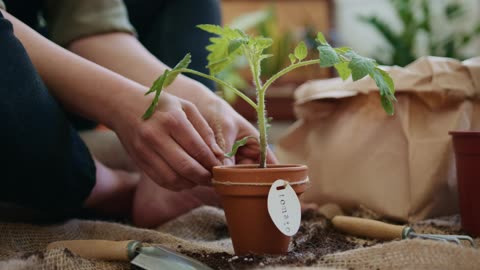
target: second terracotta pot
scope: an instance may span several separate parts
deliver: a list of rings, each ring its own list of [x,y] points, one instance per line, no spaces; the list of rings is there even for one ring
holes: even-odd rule
[[[267,198],[271,184],[277,180],[282,179],[291,183],[294,190],[298,195],[302,194],[306,189],[308,185],[307,178],[307,167],[303,165],[271,165],[267,168],[258,168],[258,165],[238,165],[234,166],[221,166],[213,168],[214,187],[217,193],[220,194],[225,212],[229,230],[235,252],[236,255],[256,254],[260,255],[273,254],[284,254],[288,252],[288,248],[291,238],[281,233],[274,224],[269,215],[267,207]]]
[[[453,136],[453,143],[455,154],[457,173],[457,181],[459,196],[459,201],[462,227],[468,234],[475,236],[480,236],[480,154],[480,132],[468,131],[453,131],[449,133]]]

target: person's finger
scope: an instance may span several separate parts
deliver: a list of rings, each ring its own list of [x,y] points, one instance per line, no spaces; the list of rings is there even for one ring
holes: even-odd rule
[[[184,112],[177,114],[173,124],[167,124],[166,127],[168,127],[170,135],[184,151],[179,152],[187,153],[191,158],[187,160],[194,160],[192,165],[185,164],[180,165],[185,166],[188,168],[198,166],[195,164],[201,164],[205,169],[209,170],[213,167],[221,164],[211,149],[199,134],[198,130],[202,133],[207,133],[210,128],[206,122],[204,126],[197,122],[198,126],[194,126],[189,120]],[[173,167],[179,167],[174,164],[169,163]],[[181,161],[186,162],[186,157]],[[175,155],[175,153],[171,153],[171,147],[169,153]],[[200,170],[196,170],[196,172],[200,172]]]
[[[174,171],[182,177],[194,183],[206,185],[210,184],[211,174],[198,160],[202,157],[200,156],[193,156],[185,151],[185,148],[178,144],[177,141],[170,137],[165,137],[161,140],[156,140],[150,141],[157,153]],[[211,154],[213,155],[206,145],[202,147]],[[192,144],[192,148],[194,148],[193,143]]]
[[[174,191],[178,191],[192,188],[197,185],[189,180],[181,176],[172,169],[166,162],[159,158],[157,154],[152,151],[147,150],[144,154],[140,159],[142,171],[152,180],[159,185],[170,190]]]
[[[269,148],[267,148],[267,163],[270,164],[278,164],[279,162],[278,160],[271,149]]]
[[[215,135],[214,132],[208,123],[201,115],[197,108],[192,103],[184,102],[183,101],[182,105],[188,119],[199,134],[205,142],[209,145],[211,150],[212,150],[216,157],[223,157],[223,151],[217,143],[215,139]]]

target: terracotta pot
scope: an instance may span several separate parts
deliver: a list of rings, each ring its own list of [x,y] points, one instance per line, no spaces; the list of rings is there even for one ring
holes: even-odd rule
[[[457,172],[457,181],[459,196],[459,200],[462,228],[468,233],[475,236],[480,236],[480,132],[466,131],[453,131],[449,133],[453,136],[453,144],[455,153]]]
[[[217,193],[220,194],[225,212],[229,230],[235,252],[236,255],[257,254],[262,255],[271,254],[283,254],[287,253],[291,238],[281,233],[274,224],[269,215],[267,208],[267,198],[271,184],[277,180],[282,179],[291,182],[298,182],[307,179],[307,167],[303,165],[271,165],[267,168],[258,168],[258,165],[237,165],[235,166],[219,166],[213,168],[214,187]],[[307,183],[291,185],[297,195],[303,194],[307,187]],[[250,183],[258,183],[261,185],[255,185]]]

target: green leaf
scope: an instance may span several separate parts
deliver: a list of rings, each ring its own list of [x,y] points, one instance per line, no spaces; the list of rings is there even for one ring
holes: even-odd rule
[[[322,34],[324,33],[318,32],[317,37],[317,41],[322,45],[327,45],[328,43],[324,35]]]
[[[337,47],[339,48],[334,48],[335,52],[337,52],[337,54],[345,54],[351,51],[352,51],[352,49],[348,47]]]
[[[164,85],[164,83],[170,71],[171,70],[165,70],[165,72],[156,79],[149,90],[144,94],[147,95],[153,92],[160,91],[163,89]]]
[[[306,44],[302,41],[296,46],[296,48],[294,50],[294,54],[296,58],[300,61],[306,58],[308,53]]]
[[[223,28],[219,26],[211,25],[199,25],[198,27],[208,32],[220,35],[217,37],[210,38],[211,43],[205,48],[210,52],[207,57],[210,74],[215,75],[219,73],[233,63],[237,56],[242,55],[242,50],[237,50],[241,43],[246,44],[250,41],[250,38],[243,32],[237,29],[232,29],[226,26]]]
[[[187,53],[182,60],[178,63],[176,65],[170,73],[169,71],[169,73],[165,80],[163,84],[163,88],[168,87],[176,78],[181,72],[180,70],[188,67],[191,62],[191,54],[189,53]]]
[[[383,79],[387,84],[390,94],[392,94],[393,95],[395,93],[395,89],[393,80],[387,72],[377,67],[376,68],[376,69],[381,75]]]
[[[199,24],[201,25],[197,25],[197,27],[207,32],[219,35],[222,35],[224,31],[225,30],[221,27],[217,25],[207,24]]]
[[[154,113],[159,100],[160,95],[162,91],[164,88],[164,84],[166,79],[169,75],[170,74],[170,70],[165,70],[165,71],[154,83],[151,88],[145,95],[150,94],[148,93],[156,92],[151,104],[142,117],[145,120],[149,119],[153,114]]]
[[[351,58],[352,56],[350,63],[348,67],[351,69],[352,73],[352,78],[355,82],[356,81],[374,72],[375,68],[377,65],[375,61],[375,60],[365,57],[359,55],[352,51],[351,54]]]
[[[349,78],[351,74],[351,70],[348,67],[349,63],[347,62],[341,62],[339,63],[334,65],[334,66],[338,73],[340,77],[344,80],[348,79]]]
[[[371,78],[375,81],[376,85],[378,86],[381,97],[381,103],[385,111],[391,116],[394,112],[393,101],[396,101],[394,94],[394,84],[392,79],[388,73],[377,67],[376,67],[373,72],[369,74]]]
[[[394,113],[394,109],[393,102],[388,98],[384,96],[381,96],[381,102],[382,106],[387,114],[389,115],[393,115]]]
[[[319,50],[320,64],[321,67],[331,67],[341,62],[340,58],[336,51],[329,45],[328,44],[326,45],[320,45],[316,48]]]
[[[217,74],[224,70],[229,64],[230,63],[228,58],[226,57],[222,59],[220,59],[214,62],[210,62],[206,67],[210,69],[210,73],[213,74]]]
[[[230,54],[237,50],[241,45],[245,43],[245,39],[241,38],[236,38],[238,39],[231,40],[228,47],[228,54]]]
[[[153,114],[155,111],[156,107],[158,103],[159,97],[155,96],[152,102],[147,110],[142,117],[145,120],[149,119]]]
[[[236,155],[236,151],[237,152],[239,147],[243,146],[247,143],[248,139],[252,138],[256,139],[256,137],[254,136],[247,136],[241,139],[236,141],[232,147],[232,149],[229,153],[225,153],[224,156],[228,158],[230,158]]]
[[[261,37],[257,37],[253,39],[253,43],[256,45],[254,45],[259,52],[260,53],[262,53],[264,49],[266,49],[270,47],[273,43],[273,40],[270,38]]]
[[[294,54],[290,53],[289,56],[289,58],[291,62],[291,64],[294,64],[297,60],[297,59]]]
[[[156,79],[150,88],[144,95],[148,95],[154,92],[160,87],[161,87],[160,84],[164,85],[163,84],[164,79],[165,81],[164,74],[163,74],[158,78]]]

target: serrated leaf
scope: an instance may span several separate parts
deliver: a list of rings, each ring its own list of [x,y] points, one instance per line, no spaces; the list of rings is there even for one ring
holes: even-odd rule
[[[253,136],[247,136],[243,138],[239,140],[238,140],[233,144],[232,149],[229,153],[225,153],[224,156],[228,158],[230,158],[236,155],[236,151],[237,152],[239,147],[243,146],[247,143],[248,139],[253,138],[255,139],[257,137]]]
[[[324,35],[322,34],[324,33],[318,32],[317,37],[316,41],[317,40],[321,45],[327,45],[328,43]]]
[[[394,113],[394,109],[393,102],[391,100],[384,96],[381,96],[381,102],[382,106],[387,114],[389,115],[393,115]]]
[[[246,39],[250,38],[249,37],[245,32],[239,29],[235,29],[236,32],[241,36]]]
[[[305,43],[302,41],[295,47],[294,52],[294,54],[296,58],[300,61],[306,58],[308,53],[307,47]]]
[[[341,62],[340,58],[336,51],[329,45],[328,44],[326,45],[320,45],[316,48],[319,50],[320,66],[323,67],[330,67]]]
[[[176,64],[176,65],[170,73],[169,71],[169,73],[165,80],[163,84],[163,88],[165,88],[169,86],[176,78],[181,72],[180,70],[188,67],[191,62],[191,54],[189,53],[187,53],[181,61]]]
[[[164,80],[163,75],[162,73],[162,76],[161,76],[155,80],[151,87],[150,88],[144,95],[148,95],[154,92],[155,92],[159,85],[160,81],[160,80]]]
[[[297,59],[294,54],[290,53],[289,56],[289,58],[291,62],[291,64],[294,64],[297,60]]]
[[[228,54],[230,54],[237,50],[241,45],[245,43],[245,39],[241,38],[237,39],[235,39],[230,41],[228,48]]]
[[[394,82],[393,80],[387,72],[377,67],[376,66],[376,70],[381,74],[383,79],[387,84],[390,94],[392,94],[392,96],[395,92]]]
[[[165,70],[165,72],[156,80],[151,88],[145,95],[154,91],[156,92],[151,104],[142,117],[145,120],[149,119],[153,114],[154,113],[159,100],[160,95],[164,87],[164,83],[166,79],[169,75],[170,74],[170,70]]]
[[[377,66],[376,62],[372,59],[365,57],[359,55],[355,53],[352,53],[352,58],[348,67],[351,69],[352,73],[352,78],[355,82],[356,81],[374,72],[376,66]]]
[[[162,90],[165,80],[167,77],[170,71],[171,70],[165,70],[163,74],[158,77],[154,82],[151,87],[145,94],[146,95],[147,95],[153,92],[160,91]]]
[[[384,71],[377,67],[376,67],[373,72],[369,75],[375,82],[379,90],[381,97],[381,102],[383,107],[387,114],[392,115],[394,112],[393,101],[396,101],[394,94],[394,86],[393,81],[386,71]]]
[[[260,51],[260,53],[265,49],[269,48],[273,43],[273,40],[270,38],[261,37],[257,37],[252,41],[255,43],[255,47]]]
[[[334,65],[334,66],[342,80],[346,80],[350,77],[351,73],[351,71],[348,67],[349,62],[341,62],[339,63]]]
[[[227,26],[223,27],[207,25],[199,25],[198,27],[206,31],[219,35],[218,37],[214,37],[209,39],[211,43],[205,48],[210,52],[207,58],[208,62],[208,66],[210,70],[210,75],[215,75],[223,70],[233,63],[237,56],[241,55],[242,51],[238,50],[240,39],[244,44],[249,42],[249,38],[246,34],[241,31],[236,29],[232,29]]]
[[[348,47],[337,47],[339,48],[334,48],[335,52],[337,52],[337,54],[344,54],[349,52],[353,50],[352,49]]]
[[[211,74],[217,74],[221,72],[224,68],[230,64],[230,62],[228,58],[226,56],[225,58],[217,60],[218,61],[210,62],[207,66],[207,68],[209,68]]]
[[[156,107],[158,103],[158,99],[156,95],[154,98],[154,99],[147,110],[146,111],[142,117],[145,120],[149,119],[153,114],[155,111]]]
[[[222,35],[224,31],[225,30],[221,27],[217,25],[207,24],[199,24],[201,25],[197,25],[197,27],[207,32],[219,35]]]

